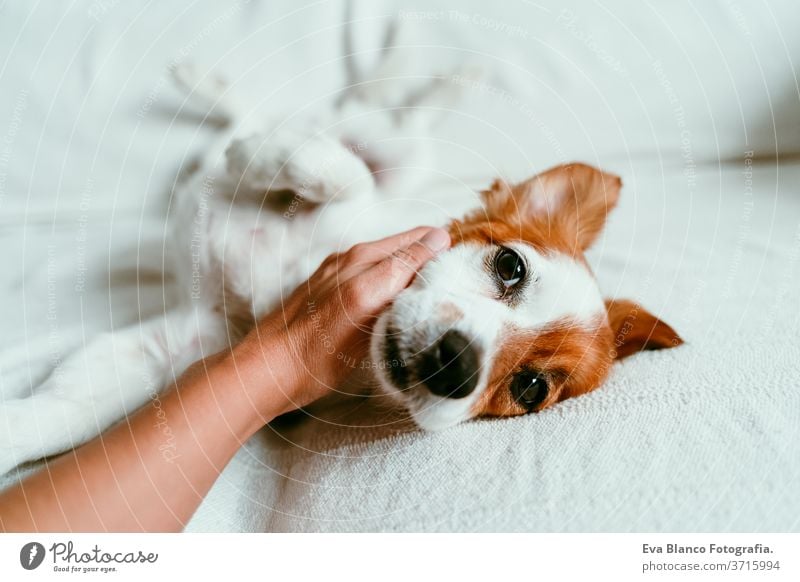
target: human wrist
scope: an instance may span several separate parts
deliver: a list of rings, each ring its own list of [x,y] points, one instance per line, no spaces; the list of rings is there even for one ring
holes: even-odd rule
[[[223,364],[227,369],[226,374],[235,379],[254,409],[261,415],[262,425],[285,413],[296,408],[302,382],[295,365],[296,357],[292,353],[285,333],[260,334],[255,330],[227,353]]]

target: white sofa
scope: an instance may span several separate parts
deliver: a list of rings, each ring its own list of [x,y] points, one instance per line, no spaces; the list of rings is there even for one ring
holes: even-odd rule
[[[267,427],[242,448],[186,529],[193,531],[793,531],[800,529],[800,314],[800,106],[795,65],[800,61],[800,6],[791,2],[624,3],[473,2],[371,2],[355,10],[356,49],[365,61],[372,57],[388,18],[399,19],[407,31],[409,75],[447,73],[466,61],[487,72],[449,116],[438,138],[443,173],[480,188],[496,174],[519,179],[561,161],[580,160],[617,172],[625,182],[620,205],[590,258],[607,295],[636,298],[674,326],[688,342],[678,349],[637,355],[617,366],[604,389],[525,418],[471,422],[436,435],[393,424],[361,401],[328,411],[322,418]],[[0,351],[0,382],[37,383],[68,350],[100,331],[132,323],[162,309],[164,282],[160,273],[165,202],[176,173],[212,141],[215,128],[201,125],[166,79],[167,64],[189,60],[227,75],[252,108],[293,113],[331,95],[342,84],[342,2],[201,2],[176,6],[96,0],[71,7],[5,4],[0,20],[0,241],[3,251]]]

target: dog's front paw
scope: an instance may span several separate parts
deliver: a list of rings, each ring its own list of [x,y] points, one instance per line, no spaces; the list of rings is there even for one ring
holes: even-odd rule
[[[290,190],[312,202],[322,203],[338,199],[347,199],[372,193],[374,181],[370,171],[364,161],[338,141],[323,134],[312,134],[283,129],[270,134],[256,134],[246,138],[234,140],[226,151],[227,167],[228,174],[236,181],[238,186],[261,192],[266,191]]]

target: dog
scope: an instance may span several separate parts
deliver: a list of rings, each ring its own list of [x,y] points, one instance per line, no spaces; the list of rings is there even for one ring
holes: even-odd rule
[[[97,337],[66,359],[31,394],[5,387],[0,418],[9,429],[0,433],[0,473],[19,464],[65,451],[85,442],[157,396],[196,360],[236,344],[262,315],[280,306],[281,298],[302,283],[330,253],[423,224],[447,223],[454,246],[425,265],[413,282],[376,321],[370,349],[372,382],[425,430],[439,430],[478,416],[506,416],[532,413],[600,387],[614,361],[640,350],[675,347],[683,341],[672,328],[632,301],[605,301],[583,254],[599,234],[620,193],[620,178],[583,164],[564,164],[516,185],[499,179],[481,194],[482,204],[463,190],[447,199],[437,195],[432,172],[431,132],[464,87],[441,76],[411,91],[395,72],[403,57],[388,42],[380,62],[368,75],[349,62],[346,88],[325,113],[311,117],[249,122],[217,80],[184,66],[174,70],[178,84],[221,125],[219,141],[173,191],[168,218],[177,297],[173,308],[160,317]],[[434,216],[432,208],[446,209],[445,215]],[[459,79],[475,73],[464,69]]]

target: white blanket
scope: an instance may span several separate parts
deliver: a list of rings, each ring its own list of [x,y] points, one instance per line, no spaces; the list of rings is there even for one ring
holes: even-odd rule
[[[473,422],[436,435],[380,424],[385,415],[358,401],[328,410],[323,418],[268,428],[244,445],[187,528],[192,531],[511,530],[560,531],[775,531],[800,529],[800,309],[800,185],[800,115],[795,78],[800,42],[793,28],[800,9],[792,1],[761,5],[721,2],[653,6],[614,2],[586,7],[576,3],[459,3],[458,8],[430,2],[368,3],[356,12],[358,49],[367,61],[387,15],[413,27],[409,64],[413,76],[448,71],[453,63],[470,62],[489,73],[441,131],[442,170],[480,188],[496,173],[518,179],[558,162],[577,158],[620,174],[625,182],[620,206],[590,258],[607,295],[635,298],[674,326],[688,342],[679,349],[637,355],[616,368],[605,388],[528,418]],[[110,0],[94,0],[66,7],[5,4],[0,15],[0,236],[2,246],[0,382],[31,389],[69,349],[101,330],[123,326],[162,310],[165,285],[161,273],[164,207],[176,172],[207,146],[214,134],[168,85],[165,66],[190,60],[227,76],[255,109],[290,114],[332,94],[341,84],[341,3],[255,2],[139,6]]]

